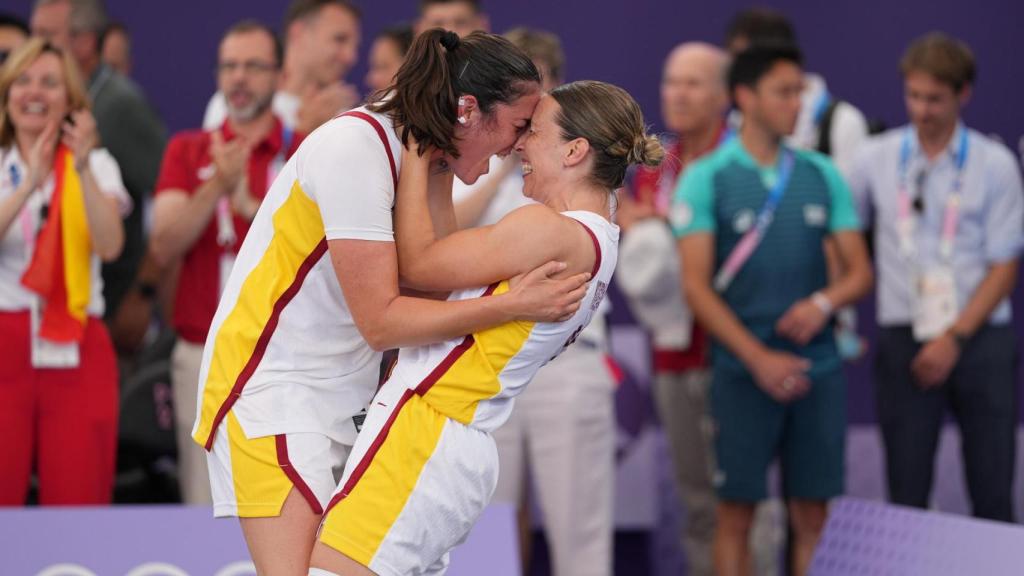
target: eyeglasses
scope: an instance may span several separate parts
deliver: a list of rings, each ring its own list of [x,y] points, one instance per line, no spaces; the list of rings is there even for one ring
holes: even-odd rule
[[[278,66],[273,63],[262,61],[251,60],[246,62],[228,61],[219,63],[215,69],[216,74],[230,74],[240,69],[247,74],[257,74],[268,73],[277,70]]]

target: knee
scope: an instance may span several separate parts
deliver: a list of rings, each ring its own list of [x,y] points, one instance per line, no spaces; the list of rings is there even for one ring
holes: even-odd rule
[[[730,503],[719,503],[716,516],[717,524],[718,529],[722,532],[734,535],[743,535],[748,534],[752,526],[755,509],[753,505]]]
[[[798,537],[815,538],[823,532],[827,518],[827,503],[815,501],[791,501],[788,507],[791,525]]]

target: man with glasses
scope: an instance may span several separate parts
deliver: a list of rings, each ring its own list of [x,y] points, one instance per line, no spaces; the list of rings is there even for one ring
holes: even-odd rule
[[[220,42],[217,69],[217,84],[227,103],[227,119],[213,131],[192,130],[176,134],[170,141],[163,161],[154,204],[151,252],[161,265],[181,259],[181,271],[175,295],[173,325],[179,335],[172,357],[172,375],[182,496],[186,503],[211,503],[205,453],[190,439],[204,342],[214,315],[221,290],[230,273],[234,258],[270,183],[302,139],[275,116],[271,104],[280,75],[281,46],[270,28],[253,21],[243,21],[229,28]]]
[[[971,96],[976,64],[967,44],[939,33],[932,33],[913,41],[901,60],[905,102],[910,124],[891,130],[868,143],[855,163],[849,182],[866,218],[872,216],[876,262],[879,271],[877,319],[879,325],[875,382],[879,419],[885,445],[889,499],[898,504],[927,509],[931,493],[935,453],[948,406],[959,424],[967,485],[975,517],[1013,522],[1012,490],[1016,447],[1017,401],[1015,338],[1009,297],[1017,281],[1024,217],[1021,175],[1014,155],[1003,145],[965,126],[959,116]]]
[[[282,62],[282,71],[272,105],[274,112],[286,126],[300,132],[307,133],[338,114],[356,106],[361,99],[355,87],[345,82],[344,78],[357,62],[361,31],[361,14],[357,6],[349,0],[294,0],[288,5],[283,24],[284,54]],[[209,101],[204,117],[203,128],[210,129],[219,127],[229,113],[224,93],[218,92]]]

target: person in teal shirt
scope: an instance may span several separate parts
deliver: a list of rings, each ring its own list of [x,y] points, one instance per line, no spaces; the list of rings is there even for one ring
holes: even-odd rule
[[[717,488],[720,499],[715,545],[716,573],[726,576],[745,573],[748,560],[747,542],[755,504],[767,497],[766,473],[773,460],[780,458],[789,513],[796,537],[794,572],[805,574],[825,521],[827,500],[844,492],[845,383],[832,329],[832,311],[860,299],[871,287],[873,276],[851,193],[831,161],[821,154],[783,146],[782,138],[793,131],[800,108],[802,73],[800,51],[789,45],[756,45],[736,56],[729,73],[729,87],[744,119],[739,135],[689,169],[677,188],[670,219],[681,245],[686,296],[698,320],[713,337],[711,411],[716,424]],[[823,243],[831,237],[842,261],[842,274],[830,284]]]

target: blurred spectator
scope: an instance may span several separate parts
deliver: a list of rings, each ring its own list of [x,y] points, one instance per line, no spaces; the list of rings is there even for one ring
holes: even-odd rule
[[[850,191],[832,163],[821,154],[792,149],[782,139],[793,130],[799,114],[802,83],[801,57],[795,46],[755,46],[735,56],[728,78],[733,99],[744,116],[740,134],[688,169],[676,193],[680,204],[672,210],[672,222],[681,241],[685,294],[698,320],[713,337],[711,411],[715,421],[716,482],[719,498],[715,544],[716,573],[725,576],[748,572],[748,540],[756,504],[767,497],[766,471],[776,456],[781,460],[783,481],[795,537],[794,574],[805,574],[825,521],[827,500],[843,493],[846,408],[845,381],[830,322],[833,308],[853,302],[870,289],[872,274]],[[845,267],[837,281],[828,282],[823,242],[831,235]]]
[[[182,266],[175,296],[173,323],[179,337],[172,356],[172,379],[182,495],[186,503],[211,503],[205,452],[191,440],[203,347],[220,295],[237,253],[270,183],[302,139],[275,116],[271,105],[281,71],[281,48],[271,29],[254,21],[244,21],[229,28],[220,42],[217,67],[219,93],[226,95],[228,119],[214,131],[191,130],[174,135],[167,148],[157,188],[153,219],[152,252],[161,265],[182,258]]]
[[[0,66],[5,61],[9,54],[19,47],[28,39],[29,31],[27,24],[15,15],[7,13],[0,13]]]
[[[369,54],[369,68],[365,80],[367,86],[372,93],[390,86],[413,41],[413,35],[412,28],[406,24],[385,29],[375,38]]]
[[[844,175],[848,173],[858,150],[868,137],[868,124],[863,114],[853,105],[836,97],[829,92],[825,79],[818,74],[804,73],[804,87],[801,94],[801,109],[794,132],[786,138],[789,145],[808,150],[815,150],[832,157],[837,167]],[[736,54],[753,44],[766,43],[785,43],[797,45],[796,33],[793,26],[782,13],[766,8],[751,8],[737,13],[729,24],[726,35],[726,45],[730,53]]]
[[[452,31],[462,37],[478,30],[483,31],[490,31],[489,17],[482,11],[480,0],[420,0],[420,17],[414,27],[416,34],[437,27]]]
[[[32,33],[47,39],[73,56],[88,86],[88,94],[100,134],[100,142],[117,160],[126,187],[136,208],[124,220],[125,246],[120,258],[103,266],[104,298],[107,304],[106,317],[108,321],[117,313],[121,300],[133,286],[139,264],[145,252],[143,215],[156,179],[166,137],[164,127],[136,84],[100,61],[100,38],[107,25],[107,15],[101,0],[36,0],[31,19]]]
[[[126,77],[131,77],[133,63],[131,38],[125,26],[120,23],[111,23],[103,34],[101,45],[101,57],[103,61],[116,71]]]
[[[288,128],[306,134],[336,115],[357,105],[360,97],[355,87],[344,82],[344,78],[357,62],[360,39],[360,10],[349,0],[293,0],[289,5],[284,21],[284,37],[285,51],[280,79],[273,101],[273,111]],[[222,93],[218,92],[212,98],[207,107],[203,123],[204,129],[211,130],[220,127],[228,115],[228,105]]]
[[[493,500],[518,505],[521,551],[524,571],[529,569],[531,530],[528,497],[531,477],[541,508],[555,576],[611,575],[612,559],[616,424],[614,414],[614,379],[606,362],[607,344],[605,309],[600,309],[573,345],[539,371],[528,389],[518,399],[509,420],[494,433],[501,470]],[[494,224],[508,213],[532,201],[524,197],[520,160],[514,153],[504,160],[494,156],[491,161],[491,171],[470,188],[457,181],[453,193],[457,220],[461,228]],[[518,27],[504,35],[530,57],[541,73],[543,91],[548,91],[562,83],[565,57],[559,37],[549,32]]]
[[[34,462],[39,480],[39,501],[46,505],[109,504],[114,478],[118,415],[118,372],[110,339],[101,318],[104,310],[99,262],[117,258],[125,240],[119,212],[132,209],[113,156],[98,147],[98,135],[85,90],[71,55],[36,37],[11,54],[0,75],[0,349],[0,461],[5,462],[0,478],[0,505],[21,505],[25,501]]]
[[[681,173],[694,161],[717,148],[728,136],[724,119],[730,103],[725,78],[728,60],[725,52],[709,44],[690,43],[677,46],[666,60],[661,83],[661,106],[663,121],[673,137],[663,143],[669,153],[659,168],[641,168],[633,179],[628,195],[622,195],[616,217],[622,237],[616,279],[638,321],[651,333],[653,345],[653,398],[669,444],[675,473],[676,491],[686,509],[681,541],[687,561],[687,574],[697,576],[714,575],[712,557],[716,499],[713,483],[712,423],[706,406],[709,383],[706,334],[695,323],[683,297],[679,258],[676,243],[667,221],[670,202]]]
[[[879,327],[876,378],[879,418],[885,444],[889,498],[898,504],[927,508],[931,494],[935,454],[947,407],[951,408],[960,428],[966,479],[975,517],[1013,521],[1012,486],[1015,459],[1017,415],[1016,348],[1009,297],[1016,283],[1024,220],[1021,175],[1014,156],[1006,147],[964,125],[959,115],[970,100],[975,73],[974,57],[965,43],[935,32],[912,42],[901,62],[909,125],[890,130],[866,145],[851,174],[851,185],[866,218],[873,218],[875,255],[879,274],[877,317]]]

